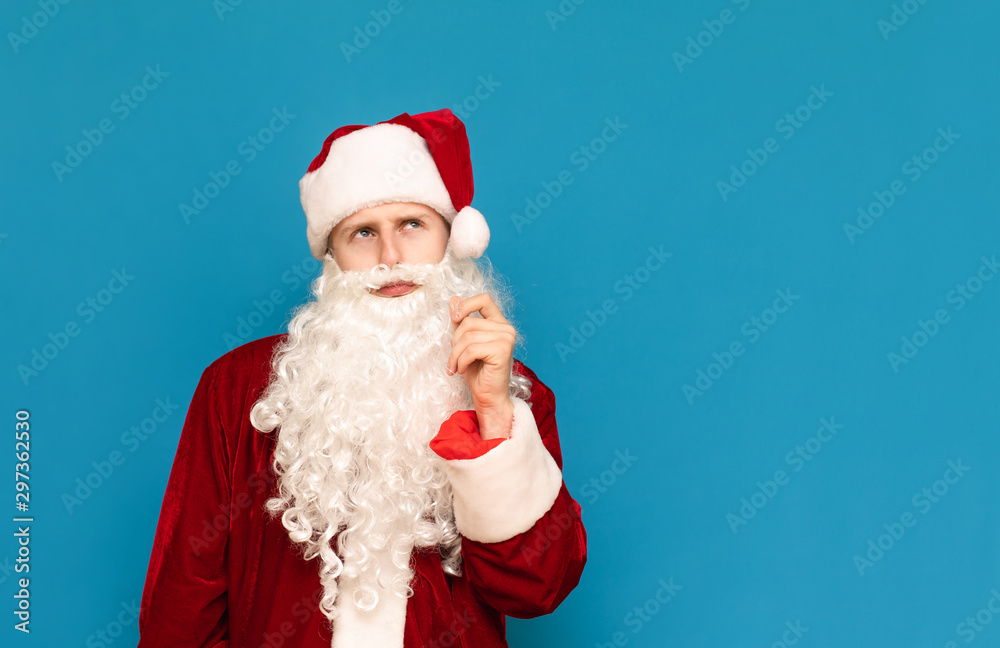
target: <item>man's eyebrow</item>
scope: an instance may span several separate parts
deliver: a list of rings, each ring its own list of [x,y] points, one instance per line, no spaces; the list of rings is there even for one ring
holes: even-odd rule
[[[412,213],[410,214],[403,215],[393,219],[397,223],[417,219],[424,219],[428,218],[428,214],[418,213]],[[350,226],[346,231],[354,231],[360,228],[367,227],[371,227],[374,225],[374,221],[368,220],[362,220]]]

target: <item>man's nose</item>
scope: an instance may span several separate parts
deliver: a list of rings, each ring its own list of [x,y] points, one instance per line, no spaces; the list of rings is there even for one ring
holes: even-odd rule
[[[391,268],[397,263],[401,261],[401,253],[398,243],[393,236],[386,236],[382,238],[382,243],[380,251],[379,263],[384,264]]]

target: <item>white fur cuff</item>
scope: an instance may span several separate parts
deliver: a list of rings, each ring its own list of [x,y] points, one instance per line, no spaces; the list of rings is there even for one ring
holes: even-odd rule
[[[475,541],[490,543],[507,540],[530,529],[553,505],[561,489],[562,475],[555,461],[542,442],[531,408],[524,400],[512,396],[514,408],[511,436],[482,456],[465,460],[446,460],[446,468],[452,485],[456,526],[463,536]]]

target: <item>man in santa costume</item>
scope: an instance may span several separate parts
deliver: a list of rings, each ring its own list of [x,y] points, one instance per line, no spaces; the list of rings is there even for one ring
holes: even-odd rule
[[[486,220],[470,204],[474,190],[465,125],[448,109],[334,130],[299,184],[311,250],[324,269],[312,285],[314,299],[297,309],[286,333],[250,342],[218,358],[202,374],[185,420],[156,531],[139,617],[140,647],[491,648],[505,646],[505,616],[528,618],[552,612],[578,583],[586,560],[586,537],[579,506],[565,487],[553,392],[513,355],[517,331],[505,315],[512,301],[492,271],[477,264],[490,239]]]

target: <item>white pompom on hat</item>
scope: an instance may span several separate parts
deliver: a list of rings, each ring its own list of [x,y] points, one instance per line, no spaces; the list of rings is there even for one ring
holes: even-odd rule
[[[451,226],[449,242],[456,257],[480,257],[488,245],[490,234],[484,215],[470,206],[474,190],[469,144],[464,124],[448,108],[410,116],[406,113],[371,126],[353,125],[340,127],[328,136],[321,151],[299,182],[301,202],[307,218],[307,236],[313,257],[323,261],[331,231],[342,220],[362,209],[391,202],[412,202],[424,204],[436,210]]]

